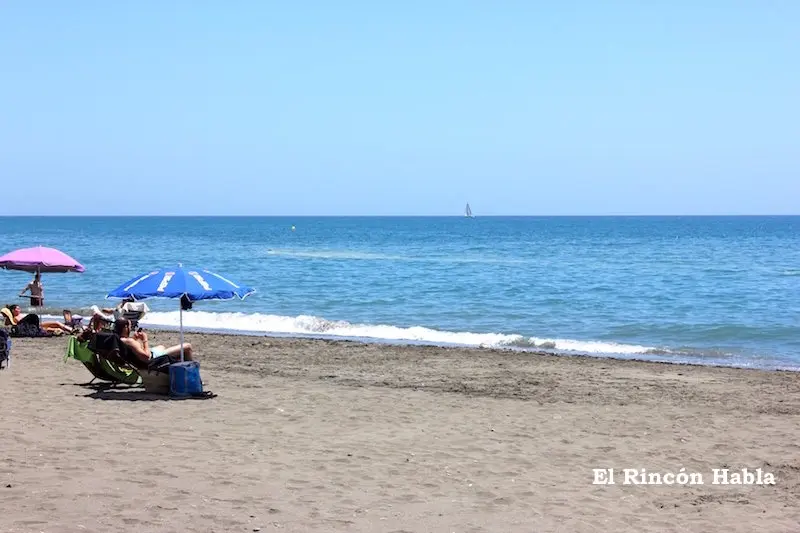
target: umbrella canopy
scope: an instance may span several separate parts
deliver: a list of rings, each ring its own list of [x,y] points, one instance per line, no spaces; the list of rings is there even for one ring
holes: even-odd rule
[[[220,275],[205,269],[185,268],[180,264],[176,267],[159,269],[134,277],[107,294],[106,298],[130,298],[137,300],[153,297],[166,298],[186,298],[190,301],[194,301],[214,299],[226,300],[236,298],[243,299],[254,293],[255,289],[238,284]],[[184,358],[183,347],[183,323],[182,319],[183,305],[179,306],[180,328],[181,362]]]
[[[108,293],[107,298],[130,298],[137,300],[153,297],[174,298],[188,297],[190,301],[213,299],[220,299],[224,300],[238,298],[243,299],[256,291],[252,288],[240,285],[220,275],[205,269],[199,269],[185,268],[180,265],[176,267],[159,269],[134,277]]]
[[[39,246],[37,247],[16,250],[0,257],[0,268],[11,270],[17,270],[29,272],[83,272],[86,268],[73,258],[57,249]]]

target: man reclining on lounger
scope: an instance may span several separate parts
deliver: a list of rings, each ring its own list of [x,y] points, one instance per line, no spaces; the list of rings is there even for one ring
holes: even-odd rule
[[[124,318],[116,321],[114,325],[114,332],[119,336],[120,340],[130,348],[132,353],[149,367],[160,366],[165,363],[172,364],[180,361],[180,344],[167,348],[162,345],[150,347],[147,334],[143,331],[139,330],[131,335],[131,328],[130,321]],[[192,360],[192,348],[190,343],[183,343],[184,359],[187,361]]]

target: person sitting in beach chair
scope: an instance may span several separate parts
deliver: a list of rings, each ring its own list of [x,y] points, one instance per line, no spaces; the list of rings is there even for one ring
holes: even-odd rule
[[[132,329],[136,328],[139,322],[150,310],[148,306],[142,302],[137,302],[131,298],[125,298],[116,306],[112,308],[100,308],[94,304],[91,308],[94,313],[90,322],[90,326],[95,332],[106,328],[110,329],[117,320],[124,318],[130,321]]]
[[[64,324],[52,321],[41,322],[38,315],[31,313],[23,316],[20,307],[15,304],[11,304],[0,310],[4,317],[5,326],[12,326],[12,336],[24,337],[27,336],[33,337],[53,334],[72,333],[72,328]]]
[[[150,347],[147,333],[140,329],[131,335],[131,322],[127,319],[123,318],[116,321],[114,325],[114,332],[137,360],[130,363],[139,362],[137,368],[143,370],[149,370],[180,362],[181,344],[175,345],[168,348],[161,345]],[[184,361],[192,361],[192,345],[184,342],[183,347]]]
[[[95,332],[87,328],[78,335],[72,336],[64,359],[73,358],[82,362],[95,378],[115,384],[137,385],[140,381],[146,392],[157,394],[170,394],[171,387],[170,376],[171,364],[179,362],[180,345],[167,348],[160,346],[149,348],[149,340],[144,332],[138,331],[132,336],[130,321],[122,319],[116,323],[113,332],[103,330]],[[184,343],[184,359],[188,360],[192,359],[192,346]],[[198,394],[192,394],[193,397],[212,398],[217,396],[208,390]]]

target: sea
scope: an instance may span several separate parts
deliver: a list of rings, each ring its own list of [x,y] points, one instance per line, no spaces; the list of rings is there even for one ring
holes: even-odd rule
[[[185,330],[280,336],[332,338],[391,343],[479,347],[573,355],[790,370],[800,370],[800,216],[667,217],[460,217],[0,217],[0,253],[38,245],[58,248],[84,264],[85,273],[43,274],[47,308],[41,314],[60,317],[63,308],[86,316],[91,305],[110,306],[118,303],[105,295],[129,279],[153,269],[175,265],[206,268],[258,290],[244,300],[198,302],[183,317]],[[144,327],[175,329],[179,323],[178,301],[151,299]],[[32,277],[25,272],[0,271],[0,303],[28,303],[17,295]]]

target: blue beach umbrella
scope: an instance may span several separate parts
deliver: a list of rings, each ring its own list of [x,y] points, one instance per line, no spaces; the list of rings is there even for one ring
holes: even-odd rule
[[[220,275],[206,269],[196,268],[185,268],[180,264],[176,267],[164,268],[148,272],[132,278],[107,294],[106,298],[130,298],[134,300],[140,300],[153,297],[179,299],[187,298],[191,302],[210,299],[227,300],[235,298],[243,299],[257,291],[252,288],[238,284]],[[183,361],[183,324],[182,317],[183,305],[180,305],[180,327],[181,361]]]

